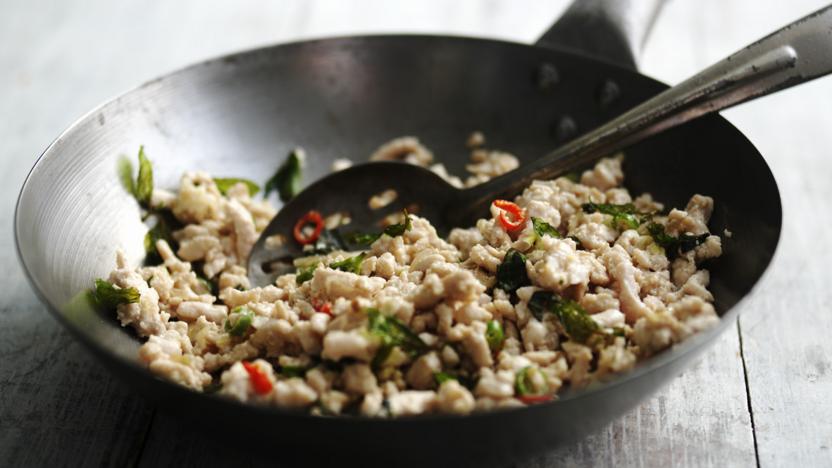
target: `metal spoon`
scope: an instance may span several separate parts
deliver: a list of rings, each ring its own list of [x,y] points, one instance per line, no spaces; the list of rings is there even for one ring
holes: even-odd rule
[[[325,216],[335,213],[348,213],[351,223],[341,229],[347,231],[380,231],[383,220],[391,214],[407,208],[430,220],[440,234],[446,234],[451,228],[469,226],[488,213],[488,206],[495,199],[507,199],[519,193],[535,179],[550,179],[563,174],[571,168],[589,163],[662,131],[710,113],[832,73],[832,6],[828,6],[767,36],[539,159],[511,172],[469,189],[457,189],[429,170],[409,164],[393,162],[366,163],[326,176],[309,186],[283,207],[262,233],[249,256],[248,272],[252,285],[261,286],[272,283],[277,276],[294,270],[291,259],[303,254],[301,246],[293,240],[292,231],[298,219],[311,210],[317,210]],[[369,198],[391,189],[397,192],[396,200],[380,209],[372,210],[368,204]],[[286,241],[276,248],[267,248],[265,238],[279,234]]]

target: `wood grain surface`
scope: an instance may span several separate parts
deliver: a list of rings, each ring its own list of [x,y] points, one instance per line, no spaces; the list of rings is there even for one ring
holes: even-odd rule
[[[15,256],[11,220],[17,193],[36,157],[69,123],[99,102],[156,76],[194,61],[245,48],[306,38],[373,32],[420,32],[482,36],[529,43],[566,7],[566,0],[409,1],[405,2],[316,0],[223,2],[219,1],[90,1],[4,0],[0,2],[0,238],[0,283],[5,293],[0,298],[0,466],[296,466],[295,462],[264,458],[207,439],[184,422],[159,413],[112,378],[45,310],[27,284]],[[726,116],[748,135],[766,157],[781,187],[785,217],[781,244],[770,271],[752,295],[734,331],[727,333],[698,363],[634,411],[581,442],[516,464],[520,467],[577,466],[832,466],[832,289],[827,265],[832,264],[832,215],[827,205],[832,199],[832,77],[726,112]],[[644,73],[673,83],[766,33],[823,5],[821,0],[764,1],[742,0],[675,1],[668,5],[648,43],[641,63]]]

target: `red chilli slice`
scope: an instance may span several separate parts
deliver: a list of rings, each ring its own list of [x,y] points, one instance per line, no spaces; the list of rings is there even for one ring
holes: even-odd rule
[[[273,389],[273,385],[264,372],[259,369],[258,367],[251,363],[246,361],[242,361],[242,365],[248,373],[252,385],[256,393],[262,395],[270,393]]]
[[[324,227],[324,223],[321,215],[318,211],[312,210],[307,213],[298,220],[294,227],[293,232],[294,237],[297,242],[302,245],[305,245],[313,243],[317,241]],[[304,228],[310,225],[314,226],[313,232],[307,236],[304,233]]]
[[[328,315],[332,316],[331,303],[327,301],[325,302],[313,298],[311,302],[312,306],[317,312],[324,313]]]
[[[526,222],[526,216],[524,210],[516,204],[507,200],[497,199],[492,204],[501,210],[499,217],[498,219],[503,228],[508,232],[515,232],[523,228]],[[511,217],[507,216],[509,213]]]
[[[552,400],[553,396],[552,394],[546,394],[542,395],[524,395],[516,397],[525,404],[534,404],[541,403]]]

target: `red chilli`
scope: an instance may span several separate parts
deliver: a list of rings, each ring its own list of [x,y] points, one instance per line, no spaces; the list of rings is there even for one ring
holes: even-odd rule
[[[242,365],[248,373],[252,385],[256,393],[262,395],[270,393],[273,389],[273,385],[265,373],[256,366],[250,362],[242,361]]]
[[[526,222],[526,216],[524,210],[516,204],[507,200],[497,199],[492,204],[499,209],[502,210],[499,215],[499,219],[500,223],[505,230],[510,233],[518,231],[522,229]],[[512,216],[507,216],[507,214]]]
[[[318,211],[312,210],[307,213],[298,220],[294,227],[293,232],[294,237],[297,242],[302,245],[305,245],[313,243],[317,241],[324,227],[324,223],[321,215]],[[307,226],[312,226],[314,231],[307,235],[303,232]]]
[[[331,307],[331,303],[327,301],[325,302],[313,298],[311,302],[314,309],[318,312],[326,314],[331,316],[333,315]]]
[[[532,404],[543,403],[552,400],[553,396],[552,394],[546,394],[542,395],[523,395],[517,397],[520,401],[527,405]]]

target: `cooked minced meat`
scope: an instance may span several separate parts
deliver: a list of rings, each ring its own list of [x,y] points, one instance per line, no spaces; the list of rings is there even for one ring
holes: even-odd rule
[[[154,374],[198,391],[218,388],[222,396],[256,404],[305,409],[315,414],[354,414],[382,417],[440,412],[456,414],[553,400],[563,389],[578,389],[628,371],[639,362],[718,322],[708,289],[709,275],[698,263],[721,254],[720,238],[707,232],[714,200],[695,194],[686,207],[661,215],[663,207],[646,193],[634,198],[623,186],[621,157],[604,159],[578,177],[534,182],[513,201],[496,202],[489,218],[479,220],[474,227],[454,229],[444,240],[427,220],[411,214],[398,231],[381,234],[361,252],[334,251],[298,260],[299,273],[280,276],[273,285],[252,289],[245,274],[246,259],[257,237],[276,212],[267,202],[254,200],[243,181],[220,190],[215,180],[202,172],[184,173],[177,194],[155,189],[149,209],[165,209],[183,225],[171,235],[177,251],[162,237],[154,242],[159,265],[135,267],[119,251],[116,268],[107,279],[114,293],[135,293],[116,307],[119,320],[146,339],[138,355]],[[468,168],[472,175],[465,183],[453,177],[455,185],[473,185],[517,167],[517,158],[507,153],[476,148]],[[428,167],[433,162],[433,154],[413,137],[405,137],[381,146],[372,159],[399,159]],[[440,164],[432,169],[450,178]]]

